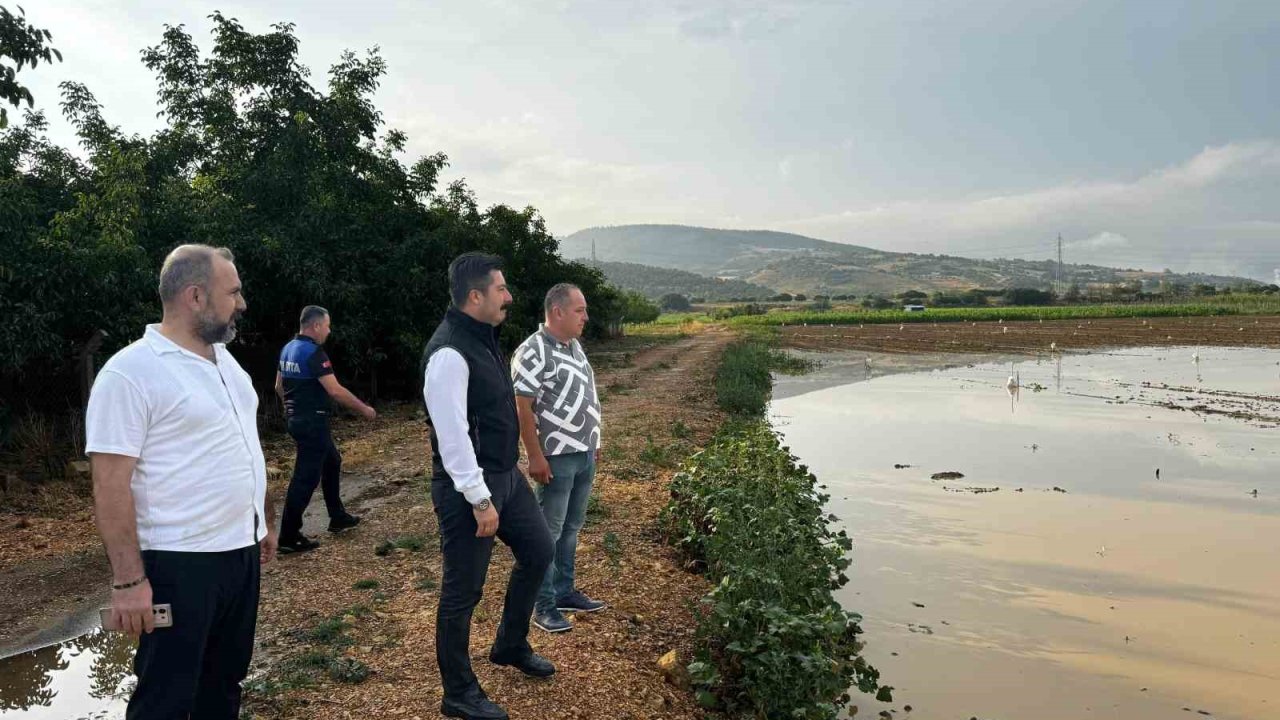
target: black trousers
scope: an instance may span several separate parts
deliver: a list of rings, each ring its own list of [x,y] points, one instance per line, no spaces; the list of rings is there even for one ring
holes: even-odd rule
[[[481,597],[494,544],[494,537],[476,538],[477,523],[472,508],[463,495],[455,490],[449,476],[435,478],[432,483],[432,501],[439,520],[443,561],[443,575],[436,630],[437,657],[445,697],[459,697],[478,683],[470,665],[469,646],[472,614]],[[499,515],[498,537],[512,550],[516,562],[508,584],[501,623],[491,653],[504,658],[518,658],[531,652],[527,639],[532,611],[540,585],[553,556],[554,545],[541,510],[525,479],[517,468],[503,473],[485,473],[485,481]]]
[[[253,650],[260,586],[259,545],[254,545],[238,550],[206,553],[198,552],[144,551],[141,557],[153,591],[153,604],[168,603],[172,606],[173,626],[142,634],[133,664],[138,683],[129,701],[126,720],[237,720],[240,711],[241,685],[248,671]]]
[[[295,467],[286,496],[279,536],[281,542],[295,541],[301,532],[304,513],[316,488],[320,484],[330,519],[340,517],[346,512],[339,494],[342,457],[332,439],[328,415],[307,415],[288,418],[288,431],[295,441],[297,447]]]

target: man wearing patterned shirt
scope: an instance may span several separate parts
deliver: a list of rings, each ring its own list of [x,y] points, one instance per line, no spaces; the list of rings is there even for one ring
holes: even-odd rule
[[[529,460],[529,475],[536,481],[535,492],[555,544],[554,562],[548,569],[535,606],[533,625],[552,634],[573,629],[563,612],[595,612],[607,606],[574,588],[574,567],[578,534],[583,524],[594,477],[601,436],[600,409],[593,372],[579,341],[588,319],[587,302],[579,287],[564,282],[549,289],[544,302],[545,323],[518,348],[512,359],[512,375],[520,423],[520,430]]]

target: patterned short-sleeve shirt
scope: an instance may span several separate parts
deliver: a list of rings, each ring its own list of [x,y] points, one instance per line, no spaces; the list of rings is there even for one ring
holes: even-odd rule
[[[544,455],[551,456],[579,452],[593,452],[601,446],[601,415],[594,374],[580,343],[576,339],[563,344],[542,327],[523,342],[513,355],[510,366],[516,395],[532,398],[538,433]]]

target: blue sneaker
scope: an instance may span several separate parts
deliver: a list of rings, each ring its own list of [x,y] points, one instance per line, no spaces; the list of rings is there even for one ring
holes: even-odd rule
[[[556,609],[562,612],[596,612],[604,609],[608,606],[605,602],[594,600],[587,596],[583,593],[575,589],[565,596],[558,599],[556,605]]]
[[[546,609],[536,609],[532,621],[533,625],[546,632],[551,633],[557,633],[569,631],[573,629],[573,624],[556,608],[548,608]]]

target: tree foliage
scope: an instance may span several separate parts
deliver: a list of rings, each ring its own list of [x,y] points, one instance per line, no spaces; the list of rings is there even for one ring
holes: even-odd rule
[[[479,250],[502,255],[515,299],[503,337],[512,345],[537,325],[544,291],[558,281],[576,282],[591,301],[593,335],[623,315],[623,301],[596,270],[558,258],[557,242],[534,207],[480,206],[474,191],[461,181],[442,186],[439,178],[449,159],[439,152],[405,163],[406,134],[386,126],[372,98],[387,69],[376,49],[361,55],[347,52],[330,68],[325,89],[318,89],[299,60],[294,25],[283,23],[256,35],[231,18],[214,13],[211,49],[205,54],[183,26],[167,27],[158,44],[142,51],[142,61],[156,74],[162,128],[150,137],[130,136],[114,125],[87,86],[63,83],[62,111],[78,132],[85,160],[47,141],[44,116],[29,111],[23,124],[0,134],[0,391],[24,404],[65,404],[75,397],[75,354],[97,329],[107,332],[106,352],[127,344],[160,315],[155,291],[160,260],[176,244],[201,242],[233,249],[249,304],[234,351],[261,386],[269,386],[277,348],[295,332],[299,308],[314,302],[333,314],[332,355],[351,381],[386,392],[416,393],[418,355],[448,303],[447,263],[460,252]]]
[[[660,298],[658,304],[660,308],[663,312],[686,312],[691,310],[692,306],[688,298],[682,294],[676,293],[667,293]]]
[[[4,6],[0,6],[0,99],[18,108],[24,100],[30,110],[34,105],[34,99],[29,89],[17,82],[17,75],[26,65],[34,69],[42,59],[48,65],[55,59],[62,61],[61,53],[47,44],[53,39],[49,31],[31,26],[26,22],[24,9],[18,6],[18,15],[14,14]],[[0,130],[8,126],[8,110],[0,104]]]

